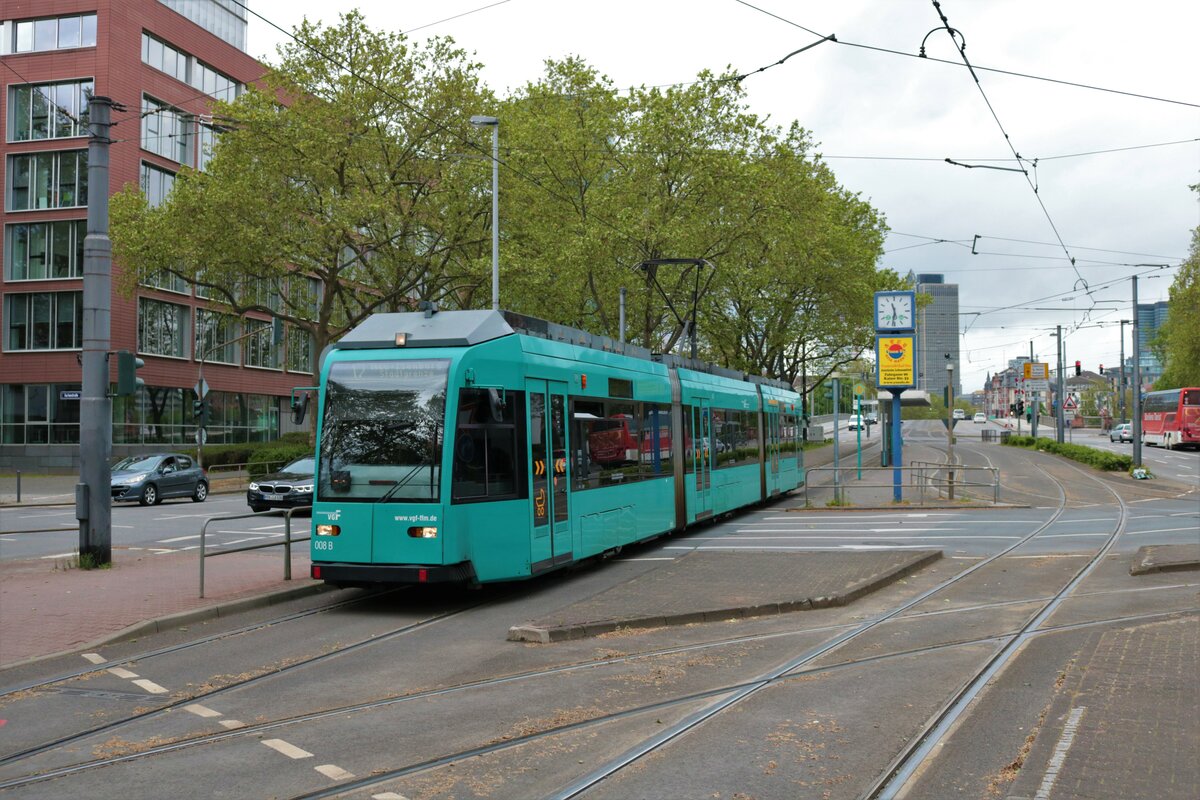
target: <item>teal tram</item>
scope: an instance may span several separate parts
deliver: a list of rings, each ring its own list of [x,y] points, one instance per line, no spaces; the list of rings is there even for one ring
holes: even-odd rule
[[[784,382],[741,374],[506,311],[376,313],[327,350],[322,361],[317,411],[317,467],[311,547],[312,577],[342,586],[453,581],[473,583],[528,578],[766,500],[800,486],[804,477],[799,437],[800,397]]]

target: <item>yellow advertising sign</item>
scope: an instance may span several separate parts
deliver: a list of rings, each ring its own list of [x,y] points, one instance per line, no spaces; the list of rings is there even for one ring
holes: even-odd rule
[[[911,335],[900,335],[898,336],[878,336],[877,344],[878,386],[883,387],[911,387],[915,385],[915,337]]]

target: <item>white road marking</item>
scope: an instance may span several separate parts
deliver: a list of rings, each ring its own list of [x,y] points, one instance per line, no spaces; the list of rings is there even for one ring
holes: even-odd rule
[[[1074,533],[1072,534],[1065,534],[1043,535],[1036,537],[1038,540],[1045,539],[1069,538],[1086,537],[1107,537],[1112,534],[1106,533]]]
[[[297,759],[312,757],[314,755],[281,739],[269,739],[267,740],[261,740],[263,744],[290,758]]]
[[[146,691],[152,694],[166,694],[169,690],[147,679],[132,680],[132,682]]]
[[[258,527],[252,528],[249,530],[257,531],[261,531],[268,530],[276,528],[281,528],[285,527],[285,523],[276,524]]]
[[[156,540],[160,543],[171,543],[193,539],[197,539],[200,538],[200,534],[180,536],[162,540]]]
[[[111,674],[122,679],[134,679],[139,677],[138,674],[121,667],[111,667],[106,670]]]
[[[314,769],[332,780],[346,780],[354,777],[353,773],[351,773],[333,764],[315,766]]]
[[[383,792],[385,793],[376,794],[371,796],[371,800],[409,800],[404,796],[394,792]]]
[[[154,554],[166,554],[170,553],[179,552],[178,550],[169,548],[146,548]]]
[[[673,561],[678,559],[671,557],[639,557],[637,558],[622,558],[614,559],[614,561],[621,562],[646,561]]]
[[[265,537],[257,536],[253,536],[245,538],[220,542],[213,546],[228,546],[248,542],[260,540]]]
[[[1087,707],[1080,707],[1072,710],[1048,766],[1043,780],[1034,800],[1049,800],[1051,791],[1075,737],[1078,724]]]
[[[1183,527],[1155,529],[1136,531],[1126,531],[1126,534],[1131,535],[1137,535],[1155,533],[1185,531],[1200,532],[1200,527],[1196,526],[1187,526]]]
[[[70,552],[48,555],[40,557],[43,560],[73,557],[77,555],[77,551],[70,551]]]
[[[107,659],[97,653],[85,653],[81,654],[83,658],[94,664],[99,664],[104,663]]]
[[[152,521],[166,521],[191,518],[205,518],[211,516],[211,514],[180,514],[176,515],[171,515],[160,517],[152,518]]]
[[[201,717],[206,718],[221,716],[220,712],[210,709],[205,706],[198,704],[191,704],[183,707],[184,710]]]
[[[219,724],[228,729],[238,729],[246,726],[244,722],[232,719],[219,720]]]
[[[1090,558],[1091,556],[1087,554],[1047,554],[1043,555],[1031,555],[1009,556],[1007,558],[1018,559],[1033,559],[1056,558],[1081,558],[1085,557]]]

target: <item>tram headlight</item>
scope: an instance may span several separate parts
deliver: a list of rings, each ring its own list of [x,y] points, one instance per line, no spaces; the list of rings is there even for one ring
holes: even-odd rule
[[[318,524],[316,527],[316,535],[321,536],[338,536],[340,533],[340,526],[329,524]]]
[[[436,527],[422,526],[415,526],[408,528],[408,535],[413,538],[418,538],[431,539],[437,537],[438,530]]]

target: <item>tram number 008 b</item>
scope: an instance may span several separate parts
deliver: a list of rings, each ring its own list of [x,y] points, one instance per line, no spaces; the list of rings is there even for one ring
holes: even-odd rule
[[[314,550],[333,550],[335,544],[331,541],[324,541],[318,540],[313,543]]]

